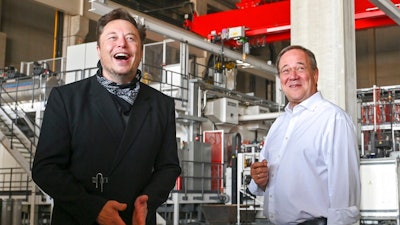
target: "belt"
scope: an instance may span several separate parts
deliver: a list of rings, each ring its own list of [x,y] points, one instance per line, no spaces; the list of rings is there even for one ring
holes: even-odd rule
[[[327,218],[323,217],[319,217],[321,218],[317,218],[309,220],[303,222],[298,224],[299,225],[327,225]]]

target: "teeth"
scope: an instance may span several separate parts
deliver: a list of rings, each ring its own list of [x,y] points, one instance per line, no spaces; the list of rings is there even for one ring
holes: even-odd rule
[[[128,54],[122,53],[118,53],[113,57],[121,59],[122,58],[127,58],[128,56]]]

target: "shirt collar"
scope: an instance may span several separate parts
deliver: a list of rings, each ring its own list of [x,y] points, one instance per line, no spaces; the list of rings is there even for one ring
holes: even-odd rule
[[[300,110],[301,109],[306,109],[312,111],[314,111],[316,108],[318,104],[317,103],[321,101],[323,98],[320,92],[318,90],[317,92],[299,104],[294,107],[293,110],[290,109],[289,104],[286,105],[285,110],[287,112],[295,112]]]

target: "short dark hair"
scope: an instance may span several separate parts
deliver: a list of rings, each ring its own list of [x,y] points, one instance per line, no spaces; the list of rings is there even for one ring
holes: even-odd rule
[[[130,15],[130,13],[126,10],[121,8],[117,8],[108,13],[104,15],[98,20],[96,29],[97,41],[98,46],[99,44],[99,40],[105,26],[110,22],[114,20],[120,19],[125,20],[129,22],[135,26],[138,29],[142,46],[143,46],[145,38],[146,38],[146,29],[144,25],[140,23],[138,23],[134,17]]]
[[[276,62],[276,66],[279,74],[279,66],[280,60],[282,55],[288,51],[294,49],[298,49],[304,51],[308,57],[311,65],[311,69],[315,71],[316,70],[318,69],[316,59],[314,53],[310,50],[302,46],[298,45],[290,45],[281,50],[282,51],[278,54]]]

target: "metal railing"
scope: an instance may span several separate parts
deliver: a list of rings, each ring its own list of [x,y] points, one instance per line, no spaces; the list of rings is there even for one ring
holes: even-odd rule
[[[177,190],[186,193],[196,192],[197,193],[221,193],[223,185],[223,164],[219,163],[205,162],[182,160],[181,161],[182,172],[180,178],[180,185],[178,185]]]
[[[11,198],[11,196],[19,195],[20,196],[26,196],[27,199],[30,192],[29,184],[30,182],[30,176],[21,168],[0,168],[0,195],[3,196],[8,196],[8,198]]]

